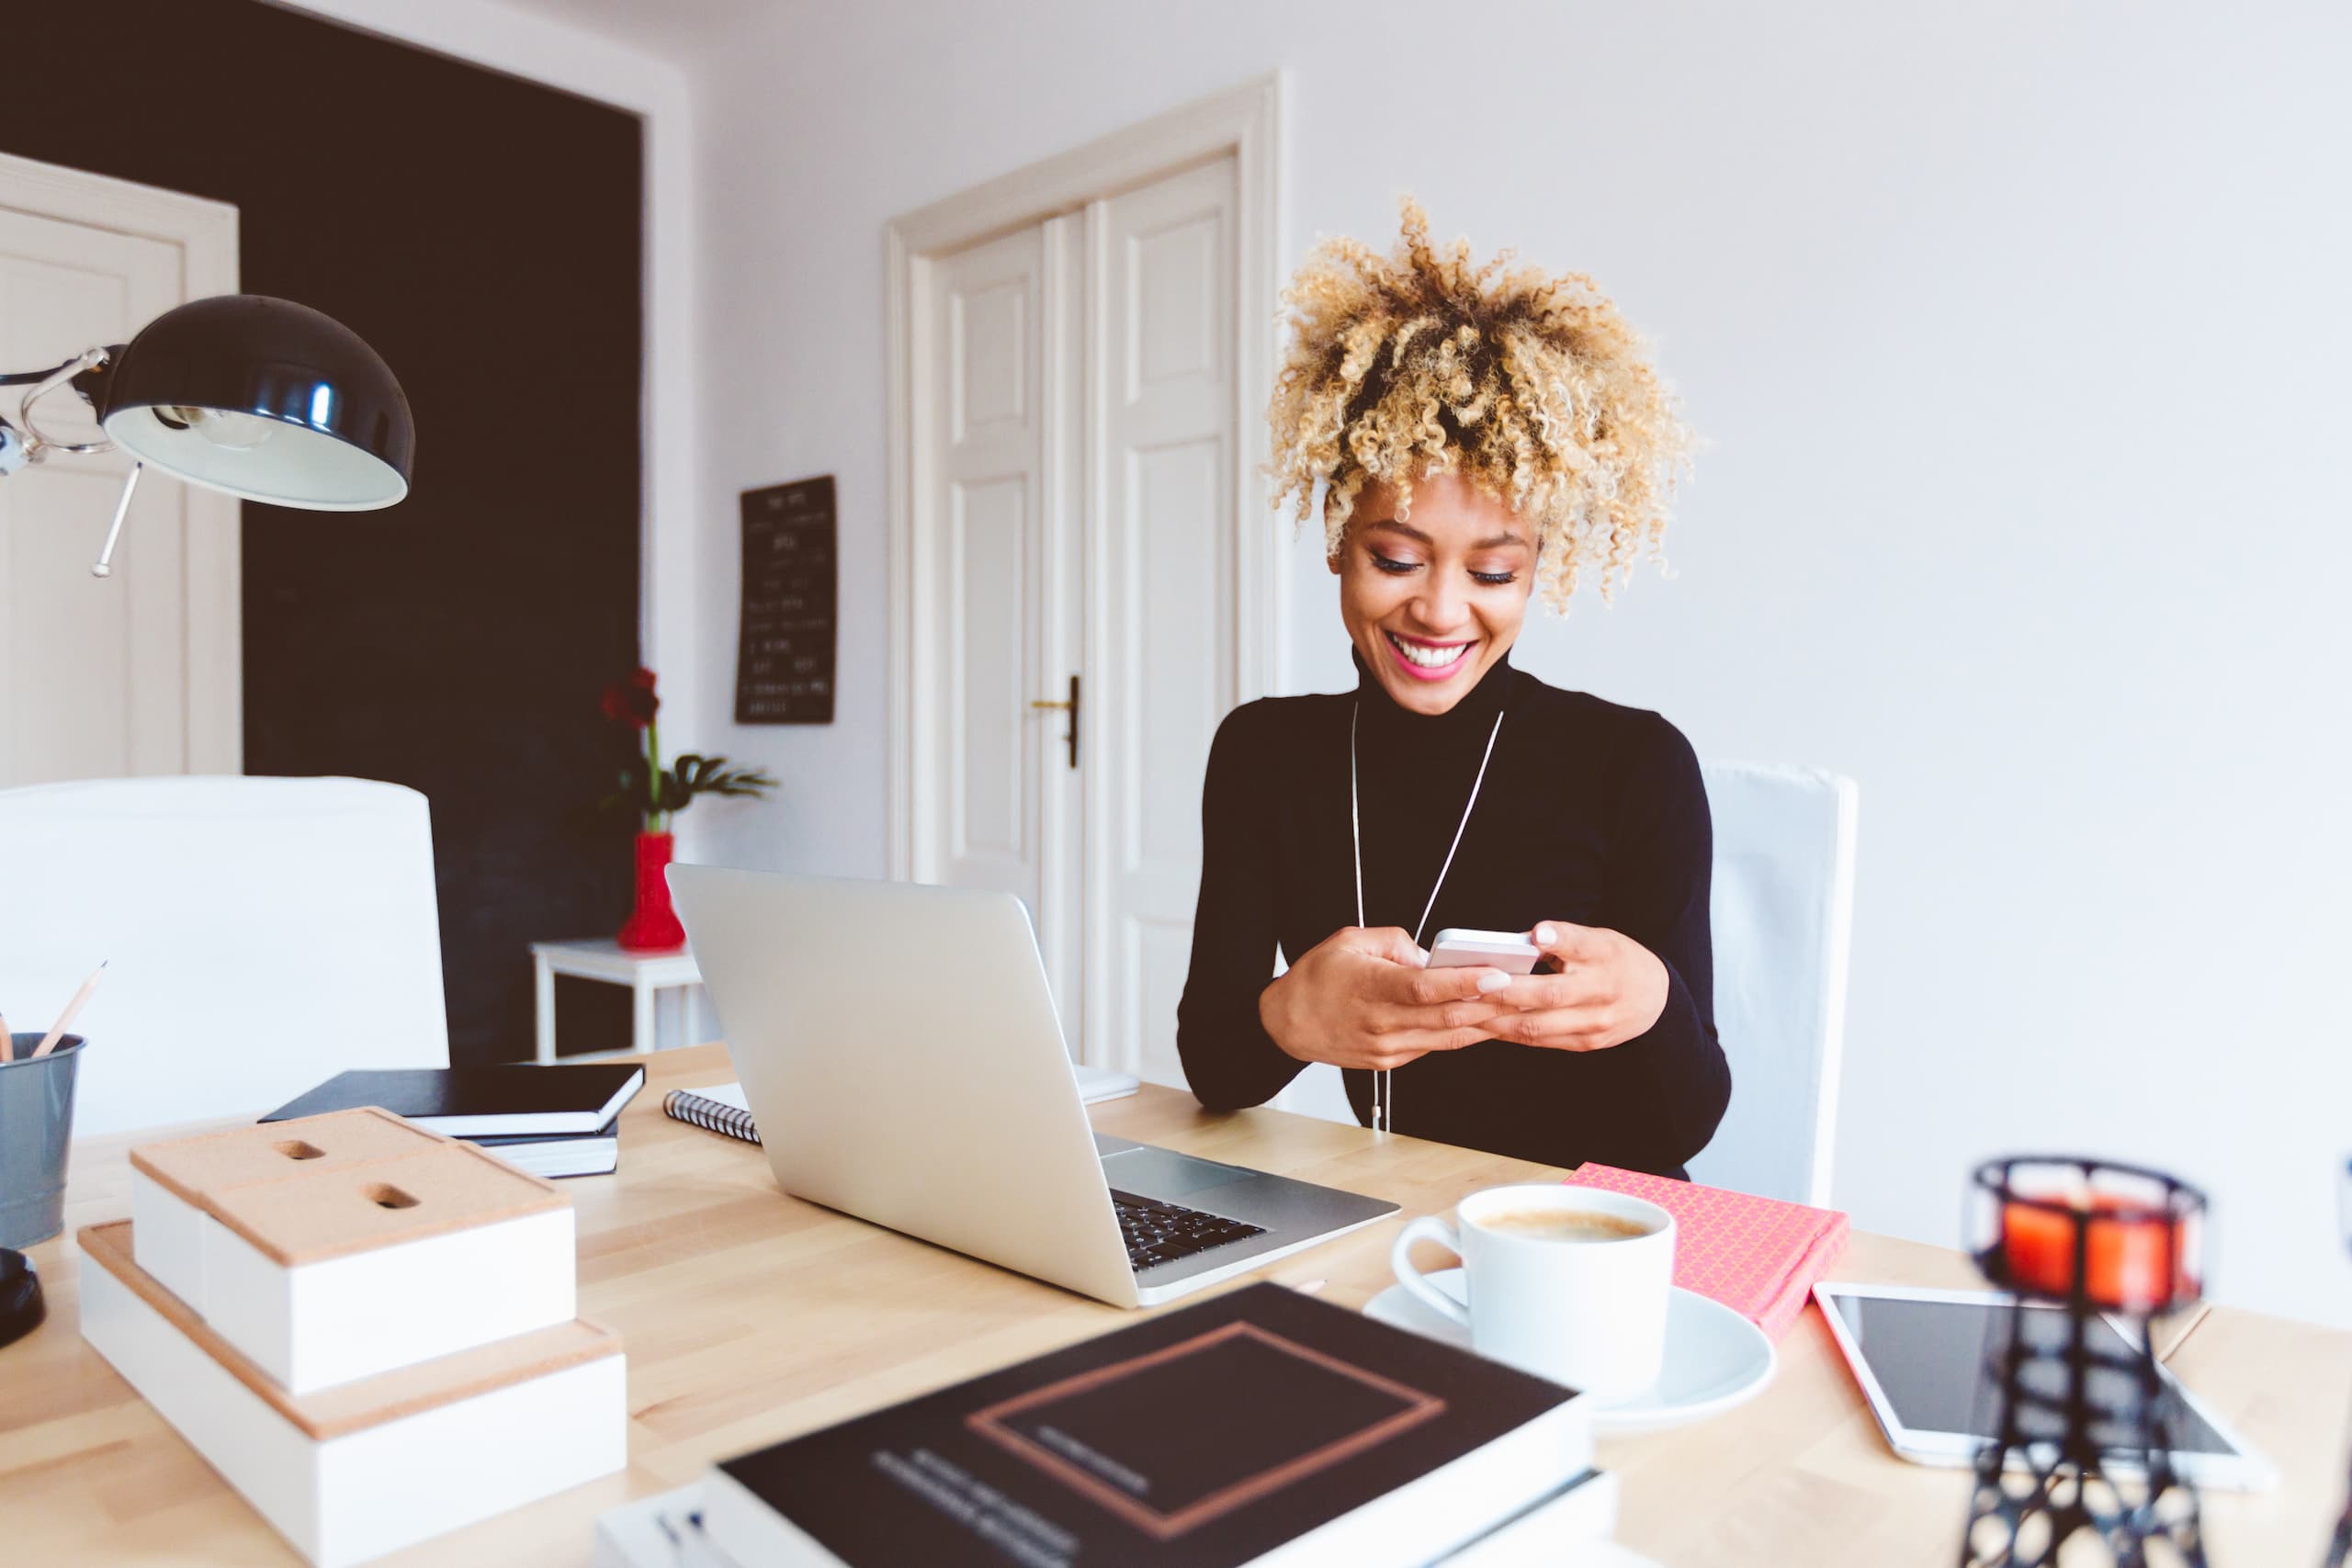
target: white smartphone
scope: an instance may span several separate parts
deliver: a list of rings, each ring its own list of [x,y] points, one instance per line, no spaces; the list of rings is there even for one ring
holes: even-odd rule
[[[1428,967],[1492,967],[1511,975],[1530,974],[1542,956],[1542,950],[1520,933],[1454,928],[1439,931],[1430,948]]]

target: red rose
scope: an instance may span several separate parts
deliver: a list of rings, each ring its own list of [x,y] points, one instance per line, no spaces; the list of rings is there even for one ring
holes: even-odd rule
[[[608,720],[643,728],[654,719],[660,705],[654,691],[656,677],[652,671],[640,667],[626,682],[606,687],[602,699],[603,713]]]

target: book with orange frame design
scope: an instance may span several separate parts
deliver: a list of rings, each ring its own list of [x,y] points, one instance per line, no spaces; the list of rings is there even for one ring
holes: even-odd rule
[[[1232,1568],[1256,1563],[1425,1564],[1555,1494],[1589,1469],[1589,1436],[1573,1392],[1271,1283],[1246,1288],[720,1465],[705,1487],[705,1527],[726,1554],[743,1563],[934,1564]]]

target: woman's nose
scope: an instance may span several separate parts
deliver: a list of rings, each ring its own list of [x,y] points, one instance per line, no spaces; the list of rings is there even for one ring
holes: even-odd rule
[[[1459,629],[1467,620],[1467,597],[1458,584],[1445,581],[1430,581],[1415,600],[1414,611],[1423,628],[1432,637],[1442,637]]]

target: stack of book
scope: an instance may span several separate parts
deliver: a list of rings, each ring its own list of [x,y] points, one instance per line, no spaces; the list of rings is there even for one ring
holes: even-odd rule
[[[612,1511],[598,1525],[602,1568],[748,1568],[756,1565],[989,1565],[1229,1568],[1406,1568],[1600,1562],[1615,1521],[1615,1479],[1592,1468],[1589,1419],[1574,1392],[1272,1284],[1258,1284],[716,1466],[700,1485]]]
[[[628,1415],[625,1362],[618,1336],[576,1315],[573,1213],[561,1191],[470,1146],[411,1126],[379,1110],[356,1110],[133,1149],[133,1220],[82,1229],[81,1324],[83,1337],[305,1557],[323,1568],[363,1562],[624,1467]]]
[[[611,1173],[617,1166],[617,1115],[643,1086],[643,1068],[616,1063],[549,1066],[514,1065],[435,1069],[345,1071],[262,1119],[267,1124],[363,1107],[388,1110],[419,1127],[474,1144],[528,1174],[548,1178]]]

